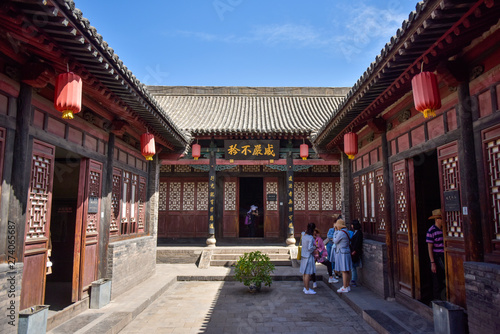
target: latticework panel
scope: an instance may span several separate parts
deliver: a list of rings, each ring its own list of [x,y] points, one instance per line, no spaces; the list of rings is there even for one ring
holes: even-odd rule
[[[368,188],[370,196],[369,197],[369,210],[369,221],[372,222],[376,222],[376,207],[375,203],[376,199],[375,192],[375,174],[374,172],[370,172],[369,174],[368,172]]]
[[[275,173],[276,172],[281,172],[278,170],[274,169],[267,166],[263,166],[263,172],[271,172]]]
[[[277,194],[278,192],[278,182],[267,182],[266,185],[266,194]],[[273,211],[279,210],[278,209],[278,202],[276,201],[266,201],[266,210]]]
[[[295,182],[294,185],[294,210],[299,211],[307,210],[306,209],[306,195],[305,182]]]
[[[203,211],[208,210],[208,182],[198,182],[197,185],[197,205],[196,209],[199,211]]]
[[[42,156],[34,155],[33,158],[33,165],[31,179],[31,183],[29,195],[29,203],[28,212],[29,218],[27,224],[26,240],[30,240],[44,237],[46,232],[47,216],[48,211],[50,208],[48,207],[52,189],[50,182],[52,163],[51,159]]]
[[[368,199],[367,180],[367,176],[366,174],[361,176],[361,182],[362,202],[362,218],[364,222],[368,221]]]
[[[231,168],[226,169],[225,171],[228,172],[239,172],[239,166],[235,165],[237,166],[235,166]]]
[[[145,214],[146,192],[146,180],[143,176],[142,178],[141,176],[139,184],[138,203],[138,228],[139,232],[143,232],[144,231],[145,219]]]
[[[307,188],[308,210],[313,211],[319,211],[320,209],[320,200],[319,187],[319,183],[317,182],[308,182]]]
[[[178,173],[187,172],[191,172],[192,170],[190,166],[188,165],[174,165],[174,172]]]
[[[339,173],[340,171],[340,166],[338,165],[332,165],[331,168],[331,172],[335,172]]]
[[[260,172],[260,165],[243,165],[242,168],[242,172]]]
[[[111,215],[110,230],[110,234],[113,235],[118,234],[119,230],[120,210],[121,186],[121,170],[115,170],[113,174],[112,196],[111,199]]]
[[[89,173],[89,197],[97,197],[100,201],[100,173],[91,170]],[[90,234],[97,233],[97,226],[99,217],[99,213],[89,213],[87,216],[87,222],[86,231],[87,235]]]
[[[172,165],[161,165],[160,168],[160,173],[170,173],[172,170]]]
[[[183,194],[182,207],[184,211],[191,211],[195,210],[195,182],[184,182],[183,185]]]
[[[376,174],[376,186],[377,190],[376,191],[377,195],[376,206],[376,210],[377,214],[376,215],[378,219],[378,230],[386,230],[385,209],[386,209],[385,205],[384,188],[384,183],[383,172],[381,171],[377,171]]]
[[[170,182],[169,185],[169,201],[168,205],[169,211],[180,211],[181,209],[181,182]]]
[[[321,209],[324,210],[328,210],[333,211],[334,209],[333,187],[333,182],[322,182],[321,185]]]
[[[159,187],[159,211],[166,211],[167,209],[167,201],[168,183],[166,182],[160,182]]]
[[[408,213],[407,192],[407,188],[406,173],[404,170],[396,173],[394,180],[395,184],[396,210],[396,217],[398,229],[398,232],[408,233]]]
[[[449,158],[441,160],[442,168],[442,175],[443,191],[451,191],[460,189],[459,180],[459,169],[458,156],[454,156]],[[461,221],[460,211],[447,211],[445,216],[445,220],[447,225],[447,235],[451,237],[456,237],[463,238],[462,219]]]
[[[328,165],[314,165],[312,168],[312,172],[323,173],[327,173],[329,170]]]
[[[224,210],[227,211],[235,211],[236,209],[236,201],[237,197],[236,190],[236,182],[225,182],[224,185]]]
[[[335,208],[337,211],[341,211],[342,209],[342,198],[341,183],[339,182],[335,182]]]
[[[361,190],[360,184],[359,177],[355,177],[354,179],[353,177],[353,181],[354,195],[353,193],[354,199],[354,208],[355,218],[361,218],[361,194],[360,190]]]
[[[500,240],[500,138],[493,140],[486,143],[486,148],[487,166],[489,166],[489,181],[489,192],[491,200],[495,237],[496,240]]]

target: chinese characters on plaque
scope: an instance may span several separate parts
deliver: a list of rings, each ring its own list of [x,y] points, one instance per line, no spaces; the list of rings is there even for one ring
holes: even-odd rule
[[[270,160],[279,159],[279,140],[224,140],[225,152],[225,159],[244,160]]]
[[[214,224],[215,218],[215,194],[216,188],[215,179],[216,181],[215,174],[215,168],[211,168],[209,172],[209,203],[208,207],[209,211],[209,234],[213,235],[214,234],[215,234]]]
[[[287,187],[286,191],[287,195],[288,211],[287,218],[288,226],[287,231],[288,229],[288,235],[293,235],[294,233],[294,210],[293,199],[294,201],[293,192],[293,185],[294,187],[293,178],[293,168],[291,171],[287,169]]]

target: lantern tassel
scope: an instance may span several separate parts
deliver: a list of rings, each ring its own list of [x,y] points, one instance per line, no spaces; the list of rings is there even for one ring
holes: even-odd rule
[[[148,161],[152,161],[153,159],[153,155],[145,155],[146,160]]]
[[[62,116],[63,119],[67,119],[71,120],[74,119],[74,115],[72,110],[64,110]]]
[[[348,153],[347,157],[348,155],[348,159],[353,160],[355,157],[355,155],[349,155]]]
[[[307,160],[307,157],[302,157],[303,160]]]
[[[435,117],[436,115],[433,109],[426,109],[422,112],[424,116],[424,118],[432,117]]]

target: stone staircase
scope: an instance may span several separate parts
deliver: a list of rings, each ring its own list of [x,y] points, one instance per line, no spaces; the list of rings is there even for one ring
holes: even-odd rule
[[[276,266],[292,266],[292,263],[290,255],[289,248],[285,247],[276,247],[268,248],[260,247],[256,248],[248,247],[237,247],[233,248],[225,247],[203,250],[200,261],[200,267],[221,266],[229,267],[235,264],[242,255],[246,253],[258,250],[270,257],[272,263]]]

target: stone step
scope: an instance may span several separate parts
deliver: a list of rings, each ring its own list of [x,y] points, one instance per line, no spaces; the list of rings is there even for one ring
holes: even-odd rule
[[[242,254],[212,254],[212,260],[237,260],[244,255]],[[276,260],[290,260],[290,258],[288,254],[267,254],[271,261]]]
[[[234,260],[211,260],[210,262],[210,266],[222,266],[229,267],[234,265],[238,261]],[[276,266],[292,266],[292,262],[289,260],[276,260],[274,261],[270,261]]]
[[[290,250],[284,247],[282,248],[257,248],[259,249],[251,248],[245,248],[241,247],[243,248],[216,248],[212,250],[213,254],[239,254],[248,253],[252,252],[256,250],[260,251],[262,253],[270,255],[271,254],[288,254]]]

